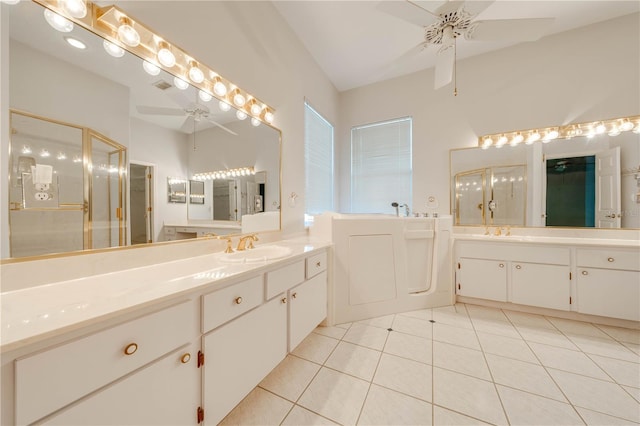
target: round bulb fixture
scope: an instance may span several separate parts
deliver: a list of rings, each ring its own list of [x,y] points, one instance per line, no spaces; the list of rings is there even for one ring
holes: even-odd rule
[[[160,73],[161,69],[159,67],[152,63],[145,60],[144,62],[143,60],[143,68],[149,75],[156,76]]]
[[[251,119],[251,123],[254,127],[258,127],[261,123],[260,120],[254,117]]]
[[[21,1],[19,0],[1,0],[0,2],[10,5],[15,5],[19,3]]]
[[[84,0],[64,0],[62,4],[63,9],[71,16],[75,18],[80,18],[78,19],[84,18],[87,14],[87,7]]]
[[[219,101],[219,109],[226,112],[227,110],[228,112],[231,108],[231,106],[227,103],[223,101]]]
[[[44,149],[42,149],[40,153],[40,157],[41,157],[45,158],[50,156],[50,154],[48,150]]]
[[[197,83],[202,83],[204,80],[204,74],[202,70],[198,67],[196,62],[192,61],[190,63],[190,67],[188,73],[189,78],[194,82]]]
[[[198,94],[200,99],[204,102],[208,102],[212,100],[212,95],[211,95],[205,91],[199,90]]]
[[[246,98],[236,89],[236,92],[233,97],[233,103],[238,107],[242,107],[244,106],[246,102]]]
[[[274,114],[270,111],[268,111],[264,113],[264,118],[267,123],[272,123],[274,119]]]
[[[590,128],[586,136],[589,139],[594,138],[596,134],[594,129],[592,128]]]
[[[526,144],[531,144],[539,140],[541,136],[538,132],[539,131],[533,131],[535,132],[531,133],[527,139]]]
[[[485,150],[490,149],[488,148],[492,145],[484,145],[484,143],[481,147],[481,149]]]
[[[138,32],[134,29],[130,20],[123,16],[120,20],[121,25],[119,27],[117,32],[118,34],[118,38],[125,44],[131,47],[137,47],[140,43],[140,36]]]
[[[45,19],[49,25],[58,31],[65,33],[71,32],[74,28],[74,24],[70,21],[62,16],[54,12],[49,9],[44,9],[44,15]]]
[[[258,116],[262,113],[263,107],[256,102],[253,102],[251,106],[250,111],[252,115]]]
[[[240,110],[237,110],[236,112],[236,116],[239,120],[243,120],[247,118],[247,114],[244,112]]]
[[[174,77],[174,83],[175,87],[181,90],[185,90],[189,87],[189,83],[182,79],[178,77]]]
[[[159,42],[159,49],[157,54],[157,58],[161,65],[170,68],[174,66],[176,62],[176,59],[173,53],[169,50],[169,46],[164,42]]]
[[[493,141],[491,137],[488,136],[484,138],[483,143],[483,147],[485,146],[487,147],[493,144]]]
[[[614,124],[609,132],[609,136],[618,136],[621,132],[620,130],[617,125],[616,127]]]
[[[61,152],[59,152],[56,158],[59,160],[65,160],[67,158],[65,153]]]
[[[498,147],[502,147],[504,145],[508,142],[508,138],[503,134],[504,135],[501,135],[497,142],[496,146]]]
[[[221,97],[225,96],[227,93],[227,88],[224,83],[222,83],[218,78],[217,81],[214,83],[213,90],[215,94]]]
[[[512,139],[511,143],[510,144],[511,146],[515,146],[521,143],[524,139],[524,138],[521,133],[517,133]]]
[[[103,45],[104,48],[107,53],[112,56],[116,58],[120,58],[120,57],[124,56],[125,52],[122,48],[106,40],[104,40]]]
[[[86,47],[85,43],[79,40],[72,37],[64,37],[64,40],[70,45],[75,48],[80,49],[86,49]]]
[[[32,151],[30,147],[25,145],[24,147],[23,145],[22,151],[21,149],[22,154],[28,154],[32,153]]]
[[[606,130],[606,126],[602,123],[601,123],[597,125],[595,129],[596,133],[601,134],[605,132]]]
[[[628,131],[632,129],[634,127],[632,122],[628,120],[625,119],[622,123],[619,128],[622,131]]]
[[[639,134],[640,134],[640,121],[635,127],[633,130],[634,133]]]
[[[559,134],[558,130],[554,130],[556,129],[548,131],[543,140],[543,142],[547,143],[548,142],[555,139],[559,136]]]

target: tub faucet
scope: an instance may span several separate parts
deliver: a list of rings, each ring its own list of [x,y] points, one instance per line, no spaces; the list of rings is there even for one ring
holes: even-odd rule
[[[399,204],[396,202],[392,202],[391,205],[393,207],[396,209],[396,216],[399,217],[399,207],[404,207],[405,209],[405,216],[408,217],[409,217],[410,213],[409,206],[405,204]]]

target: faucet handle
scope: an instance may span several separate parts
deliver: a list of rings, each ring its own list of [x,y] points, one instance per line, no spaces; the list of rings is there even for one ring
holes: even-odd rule
[[[510,236],[511,234],[511,230],[510,226],[508,226],[506,227],[506,231],[505,235],[507,236]]]
[[[484,235],[490,235],[489,228],[488,226],[485,227],[485,231]]]
[[[497,227],[496,228],[494,234],[496,236],[500,236],[502,234],[501,229],[501,227],[499,226]]]
[[[234,251],[232,247],[232,241],[231,237],[221,236],[216,236],[217,239],[222,239],[226,240],[227,244],[227,246],[224,252],[227,253],[233,253]]]

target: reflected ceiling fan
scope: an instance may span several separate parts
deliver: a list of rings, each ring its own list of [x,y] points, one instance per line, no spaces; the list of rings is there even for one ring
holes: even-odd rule
[[[456,40],[463,35],[465,40],[478,41],[511,41],[517,42],[534,41],[542,37],[553,22],[553,18],[507,19],[493,20],[474,20],[477,16],[495,1],[475,1],[477,0],[436,2],[430,1],[407,1],[383,1],[378,4],[378,9],[410,23],[423,27],[425,31],[423,41],[400,57],[399,60],[411,58],[431,45],[438,46],[435,74],[435,83],[434,88],[438,89],[448,84],[455,79],[456,47]],[[442,3],[435,10],[431,11],[426,7],[433,7],[434,4]],[[454,86],[454,96],[458,91]]]

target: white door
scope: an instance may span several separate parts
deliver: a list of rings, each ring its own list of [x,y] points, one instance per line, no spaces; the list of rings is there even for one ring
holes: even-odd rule
[[[595,196],[596,210],[596,227],[601,228],[621,228],[621,210],[620,187],[621,176],[620,165],[620,147],[616,147],[596,154],[596,192]]]
[[[152,189],[153,167],[146,167],[145,170],[145,219],[146,239],[148,243],[153,243],[153,223],[152,194],[151,187]]]

